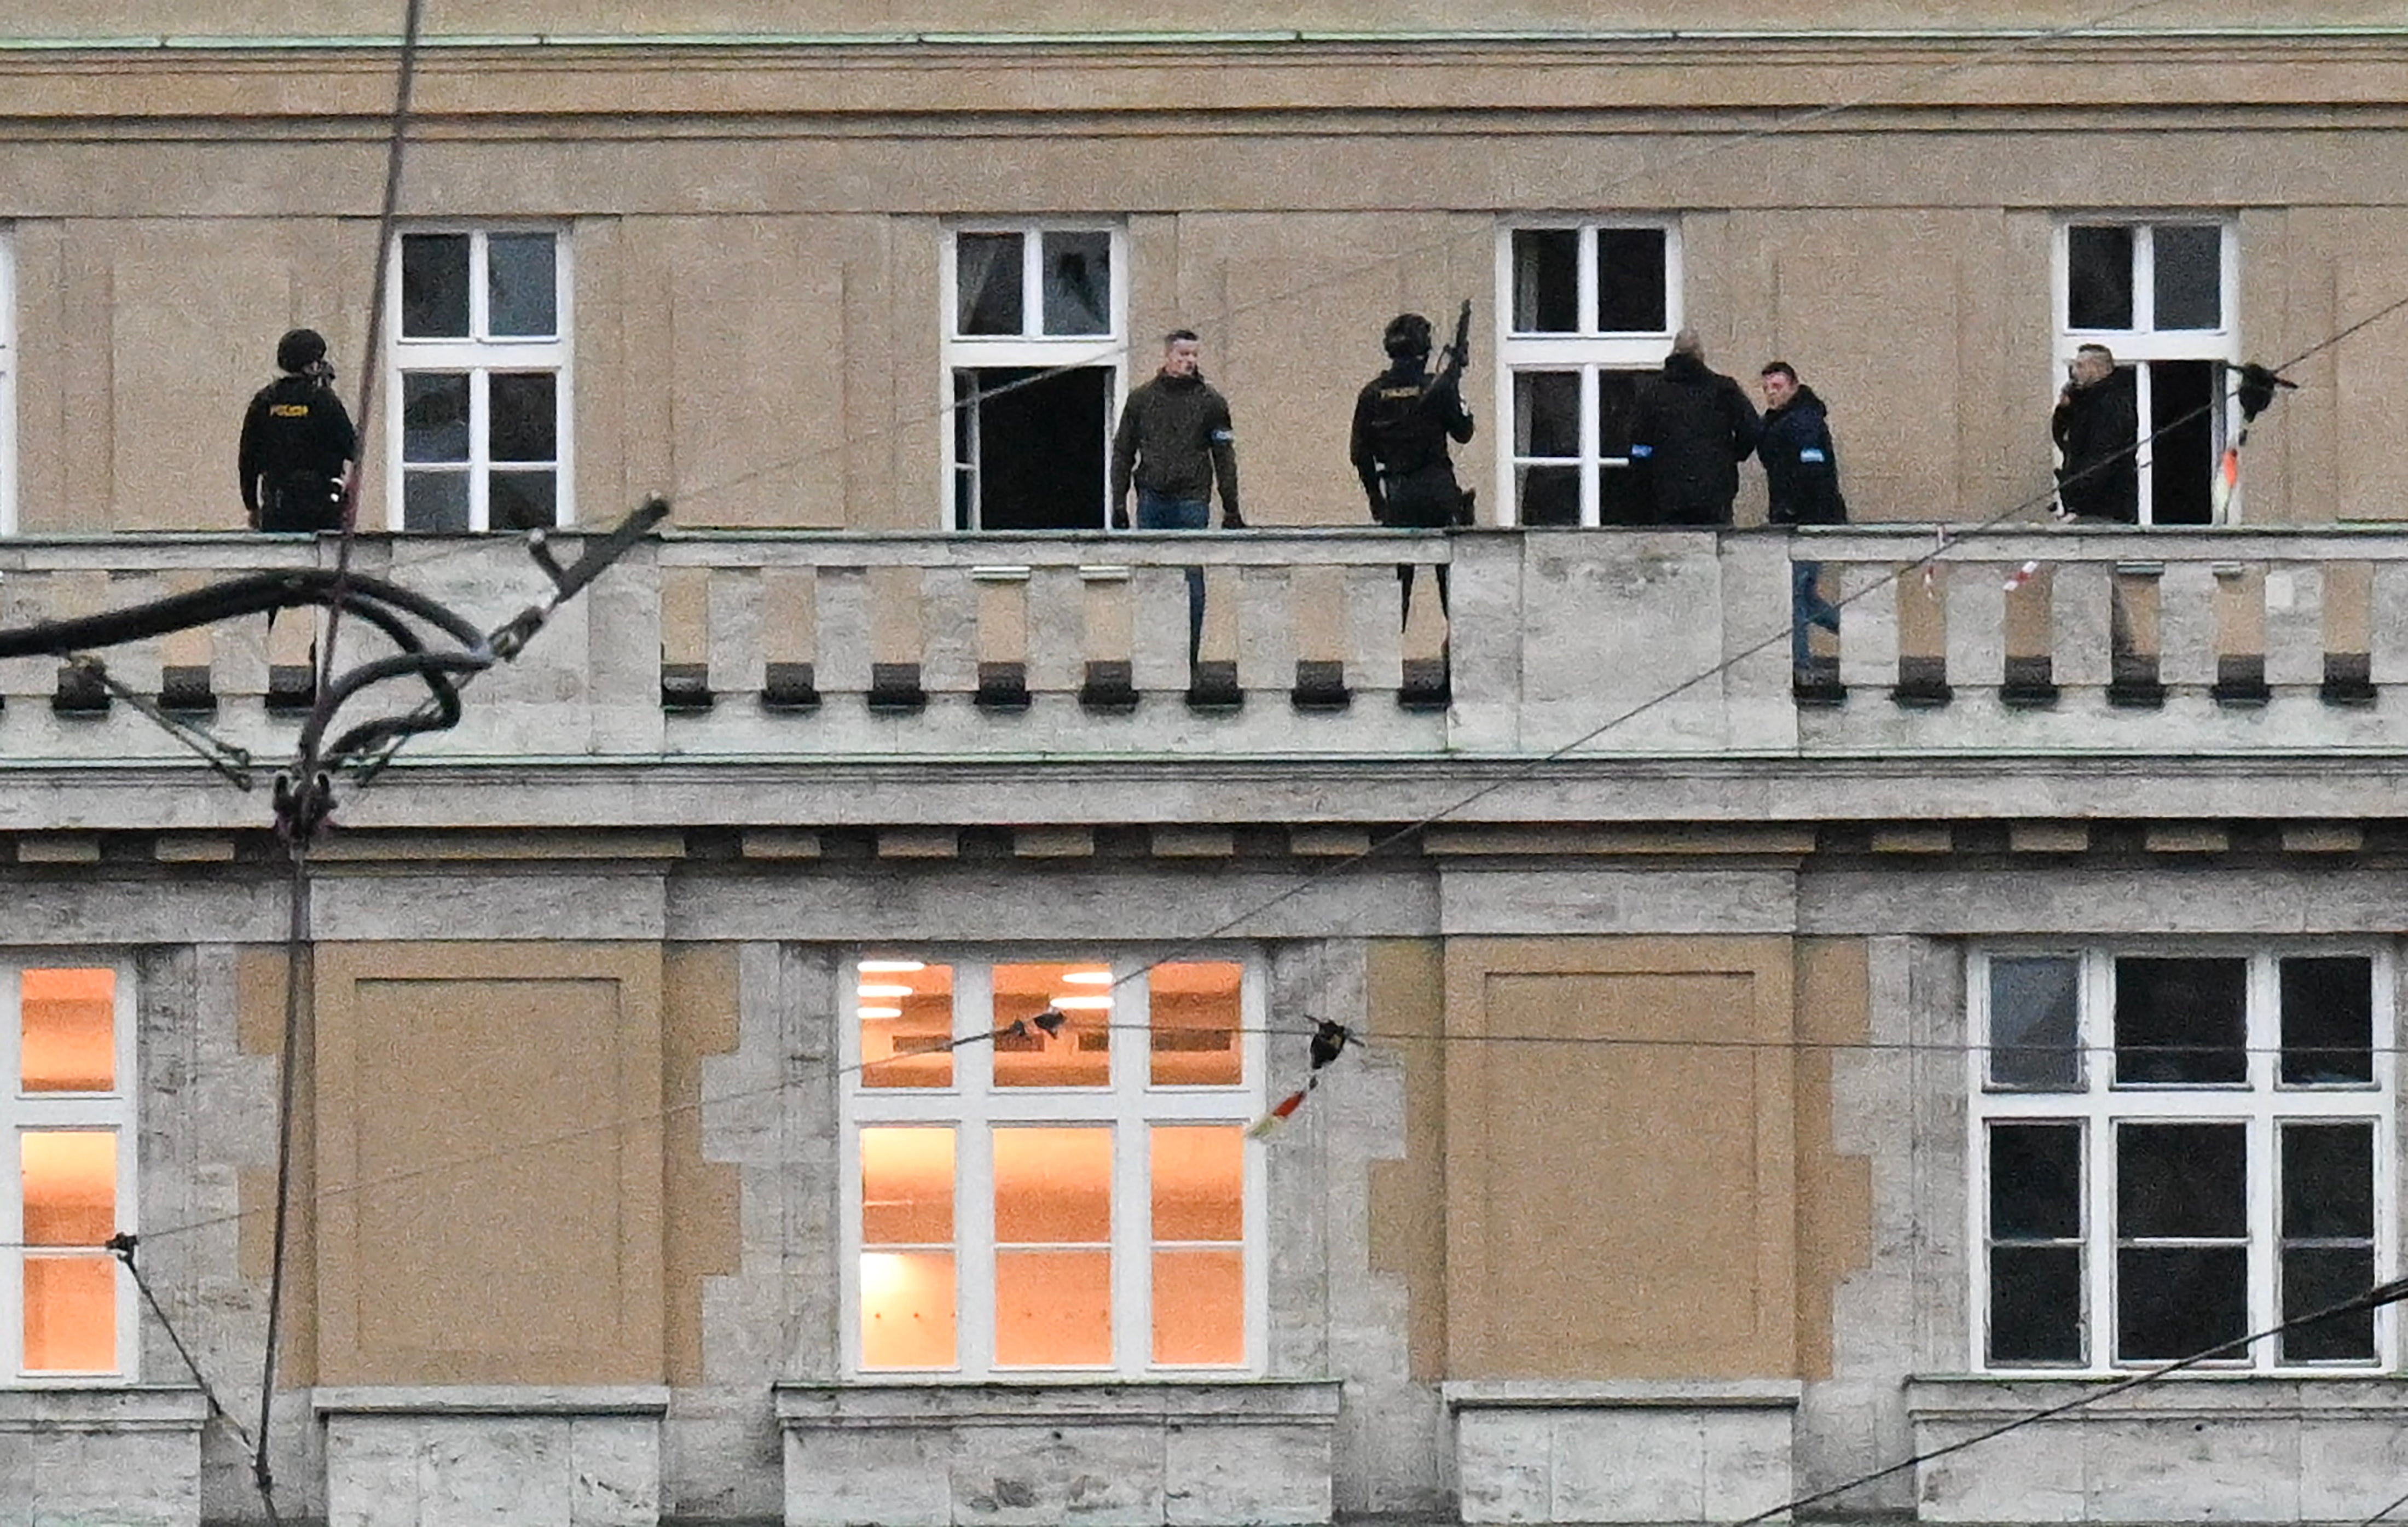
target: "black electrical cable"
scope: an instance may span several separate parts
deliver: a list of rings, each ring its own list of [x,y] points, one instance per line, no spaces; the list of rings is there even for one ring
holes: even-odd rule
[[[199,1391],[209,1414],[225,1425],[247,1450],[254,1446],[251,1434],[223,1404],[157,1296],[136,1256],[140,1237],[129,1233],[121,1233],[105,1243],[105,1249],[113,1253],[122,1263]],[[280,1519],[272,1496],[262,1493],[270,1527],[280,1527]]]

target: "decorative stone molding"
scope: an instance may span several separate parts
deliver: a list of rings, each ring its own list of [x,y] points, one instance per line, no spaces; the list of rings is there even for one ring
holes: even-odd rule
[[[208,1410],[198,1389],[164,1387],[0,1390],[0,1502],[34,1506],[42,1522],[106,1521],[120,1527],[196,1527],[200,1520],[200,1436]]]
[[[1024,1527],[1075,1521],[1100,1527],[1298,1527],[1331,1520],[1332,1440],[1341,1389],[1336,1381],[1231,1381],[1224,1382],[1112,1383],[780,1385],[775,1391],[785,1459],[785,1520],[789,1527],[948,1527],[962,1520]]]
[[[1802,1388],[1796,1380],[1652,1381],[1484,1380],[1446,1383],[1440,1387],[1453,1420],[1461,1519],[1466,1522],[1697,1522],[1744,1517],[1775,1506],[1794,1494],[1793,1430]]]
[[[661,1506],[661,1426],[669,1393],[662,1387],[536,1388],[477,1386],[323,1388],[311,1400],[324,1426],[328,1527],[416,1527],[421,1521],[507,1520],[520,1527],[657,1527]]]
[[[2280,1378],[2237,1374],[2172,1377],[2022,1427],[1919,1467],[1916,1482],[1919,1519],[1927,1522],[2154,1522],[2214,1520],[2268,1523],[2363,1520],[2398,1493],[2408,1410],[2408,1380],[2393,1377]],[[1950,1376],[1914,1378],[1905,1391],[1917,1454],[1956,1443],[2116,1382],[2107,1378],[2014,1379]]]

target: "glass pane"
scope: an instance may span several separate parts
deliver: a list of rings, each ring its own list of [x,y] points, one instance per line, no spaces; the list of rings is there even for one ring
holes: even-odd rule
[[[489,377],[489,456],[495,462],[551,462],[557,459],[557,377],[550,372],[495,373]]]
[[[2071,958],[2004,958],[1990,961],[1989,996],[1990,1026],[1988,1063],[1990,1082],[2000,1088],[2033,1091],[2080,1091],[2084,1079],[2078,1035],[2079,962]]]
[[[2280,961],[2282,1083],[2294,1086],[2360,1084],[2372,1082],[2372,975],[2371,959],[2352,956],[2287,958]]]
[[[993,1043],[995,1083],[1002,1087],[1101,1087],[1109,1084],[1110,1026],[1116,1001],[1109,966],[1097,961],[1079,963],[1033,963],[998,965],[994,968],[994,1026],[999,1031],[1022,1022],[1022,1033],[998,1033]],[[1061,1016],[1056,1031],[1048,1035],[1034,1020],[1050,1011]]]
[[[1641,373],[1599,371],[1598,378],[1598,450],[1600,457],[1627,461],[1638,407],[1638,392]]]
[[[864,1252],[861,1257],[861,1328],[863,1366],[871,1368],[951,1366],[956,1360],[956,1283],[954,1257],[950,1251]]]
[[[2374,1251],[2369,1248],[2286,1248],[2282,1259],[2282,1317],[2286,1323],[2363,1295],[2374,1283]],[[2364,1361],[2374,1358],[2374,1312],[2369,1308],[2329,1317],[2284,1332],[2279,1338],[2282,1362]]]
[[[2162,1361],[2193,1355],[2247,1334],[2246,1249],[2237,1246],[2203,1248],[2126,1248],[2117,1252],[2118,1359],[2131,1361]]]
[[[943,1246],[953,1240],[954,1131],[948,1127],[888,1127],[863,1128],[859,1135],[862,1195],[861,1242],[866,1246]]]
[[[1242,1082],[1241,999],[1242,966],[1232,963],[1191,963],[1158,965],[1150,972],[1150,1082],[1156,1086],[1236,1086]]]
[[[404,460],[409,463],[461,463],[469,459],[469,378],[466,373],[408,372],[402,378],[402,412]]]
[[[2158,330],[2209,330],[2222,327],[2221,289],[2222,231],[2214,225],[2160,225],[2154,230],[2154,327]]]
[[[469,334],[469,236],[466,235],[404,235],[401,239],[401,334],[403,337],[466,337]]]
[[[469,529],[468,484],[466,471],[412,471],[404,473],[404,527],[407,531],[425,533],[460,533]]]
[[[1517,466],[1515,470],[1520,523],[1532,526],[1578,525],[1581,521],[1581,467],[1566,466]]]
[[[490,530],[513,531],[553,527],[557,522],[556,473],[549,470],[538,472],[494,472],[488,478]]]
[[[2133,231],[2128,226],[2078,226],[2069,229],[2068,290],[2068,327],[2079,330],[2129,330],[2133,325]]]
[[[2116,1049],[2116,1080],[2120,1083],[2236,1083],[2246,1079],[2244,1000],[2246,962],[2238,958],[2119,958],[2115,963],[2114,1041]]]
[[[488,261],[489,334],[505,337],[550,337],[558,334],[555,238],[551,234],[490,235],[487,242]]]
[[[1016,335],[1024,333],[1022,292],[1023,235],[1015,234],[961,234],[956,237],[957,333],[967,335]]]
[[[2331,1238],[2372,1239],[2373,1233],[2373,1134],[2371,1122],[2286,1124],[2281,1128],[2281,1187],[2282,1234],[2286,1239]]]
[[[1244,1268],[1241,1249],[1180,1249],[1153,1253],[1154,1360],[1156,1363],[1236,1365],[1244,1363]]]
[[[86,1257],[27,1256],[24,1264],[23,1345],[25,1369],[29,1372],[114,1372],[117,1368],[117,1278],[115,1259],[106,1255]]]
[[[2053,1122],[2042,1124],[1992,1124],[1990,1131],[1990,1235],[1995,1240],[2074,1238],[2082,1234],[2081,1125]]]
[[[1598,330],[1605,333],[1663,333],[1668,327],[1666,235],[1663,229],[1600,229],[1598,235]]]
[[[1580,233],[1572,229],[1523,229],[1512,233],[1513,296],[1512,331],[1516,333],[1570,334],[1579,332],[1578,258]]]
[[[1112,1131],[1108,1127],[1058,1127],[1000,1128],[994,1131],[995,1237],[998,1244],[1102,1244],[1111,1241]]]
[[[1580,412],[1581,378],[1577,372],[1517,372],[1514,376],[1515,411],[1514,452],[1517,457],[1578,459],[1581,452]]]
[[[98,1248],[115,1234],[116,1134],[109,1131],[29,1131],[21,1135],[22,1179],[23,1194],[23,1240],[28,1246]]]
[[[1111,332],[1110,234],[1099,232],[1049,232],[1040,235],[1043,255],[1042,290],[1044,334],[1057,335],[1102,335]]]
[[[1241,1241],[1243,1237],[1243,1140],[1241,1128],[1235,1125],[1154,1126],[1151,1131],[1152,1236],[1154,1241]]]
[[[996,1259],[996,1361],[999,1365],[1026,1366],[1103,1365],[1111,1363],[1111,1253],[1107,1250],[998,1250]]]
[[[859,1084],[865,1088],[949,1088],[953,1082],[953,1056],[949,1045],[953,1029],[953,969],[948,965],[929,965],[910,960],[865,960],[856,967],[862,1061]]]
[[[107,969],[29,969],[22,973],[21,990],[21,1088],[25,1092],[106,1092],[115,1089],[115,973]]]
[[[2080,1363],[2084,1359],[2082,1326],[2082,1249],[2078,1247],[2001,1246],[1990,1252],[1990,1296],[1988,1361],[1993,1363]]]
[[[2240,1237],[2246,1234],[2245,1126],[2239,1123],[2124,1123],[2117,1125],[2117,1233],[2124,1238]]]

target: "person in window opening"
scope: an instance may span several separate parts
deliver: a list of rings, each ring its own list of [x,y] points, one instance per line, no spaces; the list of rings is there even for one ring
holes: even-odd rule
[[[2061,458],[2057,473],[2059,519],[2132,524],[2138,521],[2137,421],[2134,384],[2128,373],[2118,369],[2113,352],[2102,344],[2084,344],[2078,348],[2052,414],[2051,433]]]
[[[1358,392],[1350,435],[1350,457],[1366,491],[1371,520],[1391,528],[1435,529],[1469,523],[1471,498],[1456,483],[1447,442],[1467,443],[1472,438],[1476,424],[1460,393],[1460,365],[1453,364],[1435,377],[1428,370],[1433,328],[1426,316],[1406,312],[1389,321],[1382,342],[1391,364]],[[1409,622],[1414,574],[1413,564],[1400,563],[1401,619]],[[1448,567],[1442,563],[1432,567],[1442,612],[1449,608]]]
[[[1640,384],[1629,449],[1631,469],[1643,482],[1653,524],[1712,527],[1729,525],[1739,484],[1738,463],[1755,452],[1760,420],[1739,382],[1707,367],[1702,343],[1694,328],[1679,330],[1659,375],[1644,378]]]
[[[1761,367],[1760,383],[1765,404],[1756,450],[1768,483],[1768,520],[1778,525],[1842,524],[1847,521],[1847,508],[1839,485],[1835,448],[1828,429],[1826,407],[1811,387],[1801,384],[1792,365],[1775,359]],[[1795,559],[1791,564],[1793,671],[1799,685],[1813,684],[1810,625],[1839,633],[1841,612],[1819,592],[1820,564]]]
[[[1137,529],[1202,531],[1210,527],[1210,498],[1213,483],[1218,482],[1225,529],[1242,529],[1231,416],[1226,398],[1202,378],[1199,338],[1194,331],[1182,328],[1166,335],[1160,372],[1128,394],[1114,437],[1110,464],[1112,528],[1129,529],[1128,498],[1133,483],[1137,492]],[[1189,602],[1189,653],[1191,669],[1198,659],[1204,614],[1204,576],[1200,566],[1186,569]]]
[[[238,478],[250,527],[266,532],[308,533],[340,529],[343,483],[357,454],[357,432],[332,385],[335,374],[323,337],[314,330],[298,327],[281,335],[275,359],[283,374],[252,397],[242,423],[238,450]]]

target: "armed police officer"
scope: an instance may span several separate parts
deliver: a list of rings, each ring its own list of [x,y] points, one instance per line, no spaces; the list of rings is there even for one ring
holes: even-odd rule
[[[252,529],[273,532],[316,532],[340,529],[344,480],[358,452],[355,427],[333,388],[334,369],[326,359],[327,344],[319,333],[304,328],[288,331],[278,343],[277,364],[284,374],[255,394],[243,420],[238,450],[239,486]]]
[[[1447,445],[1470,441],[1476,425],[1461,396],[1460,384],[1468,356],[1470,304],[1464,304],[1455,338],[1435,375],[1429,369],[1433,326],[1420,313],[1402,313],[1386,324],[1382,340],[1390,366],[1360,390],[1350,435],[1350,459],[1362,480],[1373,521],[1393,528],[1441,528],[1469,522],[1472,499],[1456,482]],[[1398,564],[1402,617],[1409,621],[1414,566]],[[1442,612],[1448,605],[1448,569],[1442,563],[1434,568]]]

